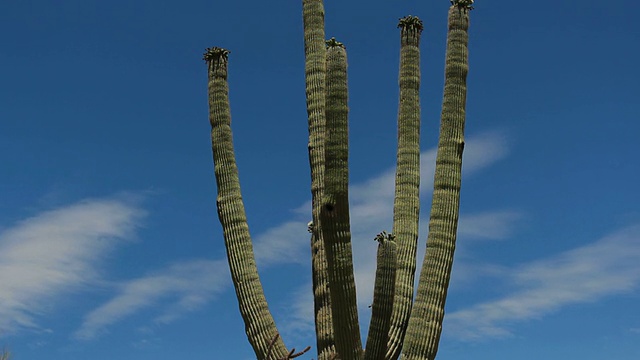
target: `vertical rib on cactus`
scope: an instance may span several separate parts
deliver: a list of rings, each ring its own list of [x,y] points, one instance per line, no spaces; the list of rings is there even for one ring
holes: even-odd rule
[[[434,360],[437,352],[444,314],[445,303],[455,248],[459,210],[459,201],[461,178],[462,155],[464,144],[464,134],[466,91],[466,78],[468,70],[468,33],[470,0],[459,0],[449,10],[444,93],[440,132],[434,181],[434,188],[427,243],[427,248],[420,277],[416,299],[412,310],[402,355],[402,359]]]
[[[308,119],[309,139],[308,148],[311,171],[312,215],[311,237],[312,259],[312,275],[314,299],[314,314],[318,360],[327,360],[335,352],[333,326],[328,280],[327,261],[321,232],[320,211],[324,186],[324,153],[325,131],[325,98],[326,56],[324,26],[324,8],[322,0],[303,0],[303,21],[304,29],[306,100]]]
[[[375,240],[379,242],[377,256],[377,262],[371,320],[365,350],[365,360],[380,360],[385,358],[394,301],[394,296],[396,281],[396,253],[397,249],[394,235],[385,233],[384,231],[376,236]]]
[[[394,206],[393,229],[397,245],[397,264],[395,297],[386,359],[397,359],[400,353],[409,318],[413,298],[420,205],[419,198],[420,170],[420,101],[419,97],[420,81],[420,56],[419,43],[423,25],[420,19],[414,16],[407,16],[399,20],[401,45],[400,56],[399,85],[398,142]]]
[[[223,227],[224,239],[232,278],[248,338],[258,359],[265,359],[269,349],[271,340],[278,334],[273,318],[269,311],[257,270],[243,202],[241,194],[237,167],[233,148],[227,76],[228,50],[214,47],[205,51],[204,58],[208,66],[209,117],[211,125],[211,136],[214,167],[218,193],[217,198],[217,207],[219,219]],[[272,346],[272,354],[278,357],[284,357],[288,352],[280,338]]]
[[[348,193],[348,148],[347,61],[344,46],[333,39],[327,42],[326,113],[325,174],[323,201],[320,214],[321,231],[325,246],[328,268],[336,350],[342,360],[359,360],[363,354],[359,328],[352,257]]]

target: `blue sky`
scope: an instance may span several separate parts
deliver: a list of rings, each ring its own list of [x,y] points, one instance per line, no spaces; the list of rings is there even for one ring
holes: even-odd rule
[[[186,1],[9,0],[0,2],[0,268],[0,345],[9,347],[17,359],[172,359],[252,358],[228,274],[221,231],[215,211],[215,191],[207,115],[206,66],[200,58],[205,47],[220,46],[230,49],[230,78],[233,131],[245,202],[266,294],[287,345],[299,348],[314,344],[307,223],[310,219],[301,3]],[[636,2],[565,1],[511,2],[478,0],[470,28],[470,70],[459,239],[439,359],[632,359],[640,357],[640,197],[638,88],[640,53],[635,15],[640,8]],[[410,14],[420,16],[425,22],[422,44],[422,218],[419,249],[424,249],[441,100],[448,1],[326,1],[327,33],[346,44],[349,58],[352,225],[361,321],[366,328],[373,285],[376,233],[390,229],[396,137],[398,44],[397,18]]]

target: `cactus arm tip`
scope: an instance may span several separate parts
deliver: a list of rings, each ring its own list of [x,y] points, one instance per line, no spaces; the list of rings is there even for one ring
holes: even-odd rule
[[[329,48],[338,47],[345,48],[344,44],[343,43],[336,40],[335,37],[333,37],[325,41],[326,47]]]
[[[461,9],[470,10],[474,9],[474,7],[472,6],[474,2],[474,0],[450,0],[451,4]]]
[[[207,62],[216,60],[221,59],[226,61],[228,59],[228,55],[230,52],[229,50],[219,47],[209,47],[211,48],[206,48],[204,53],[203,56],[203,60]]]
[[[422,32],[424,25],[423,27],[423,22],[420,18],[416,16],[409,15],[402,18],[400,18],[397,27],[402,29],[405,30],[415,30],[419,32]]]

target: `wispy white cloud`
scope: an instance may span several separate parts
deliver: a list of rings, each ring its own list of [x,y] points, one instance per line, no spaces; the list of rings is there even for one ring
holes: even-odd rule
[[[376,234],[383,230],[390,231],[392,227],[394,183],[395,179],[395,167],[364,184],[355,184],[353,188],[355,193],[352,198],[352,211],[351,224],[354,259],[354,268],[359,306],[365,315],[372,300],[375,277],[375,265],[377,243],[373,240]],[[463,171],[468,177],[507,156],[508,150],[505,139],[500,132],[488,132],[468,138],[463,161]],[[462,214],[459,223],[459,234],[468,238],[498,238],[508,236],[513,227],[513,222],[520,216],[514,211],[494,211],[475,214]],[[425,199],[430,195],[433,188],[433,177],[435,165],[436,148],[421,152],[421,186],[422,206],[428,205]],[[428,228],[428,209],[422,211],[417,259],[416,280],[421,269],[421,263],[426,248],[424,244]],[[477,226],[480,219],[492,224],[496,228]],[[377,190],[373,183],[380,186]]]
[[[254,251],[257,263],[261,266],[267,266],[276,263],[281,263],[286,262],[303,264],[308,261],[309,253],[309,234],[307,230],[308,221],[289,221],[272,228],[257,236],[254,241]]]
[[[358,303],[363,315],[361,321],[367,322],[367,311],[373,295],[373,289],[377,243],[373,240],[376,234],[383,230],[390,231],[392,226],[393,201],[395,177],[395,166],[366,181],[350,185],[351,232]],[[305,220],[298,223],[287,223],[268,231],[256,238],[256,248],[269,254],[270,263],[297,262],[301,259],[308,259],[309,246]],[[470,176],[482,169],[498,161],[507,155],[508,149],[504,136],[498,132],[489,132],[468,138],[463,163],[464,176]],[[513,222],[520,218],[516,211],[496,211],[469,215],[461,217],[459,228],[461,236],[494,239],[505,237],[513,230]],[[310,285],[306,285],[289,301],[290,307],[288,326],[293,329],[292,334],[299,334],[302,329],[313,330],[313,302],[310,292]],[[436,149],[431,149],[421,153],[421,191],[423,199],[427,199],[432,191]],[[423,244],[426,237],[427,219],[422,219],[420,226],[420,239]],[[295,212],[310,217],[310,201]],[[286,248],[288,253],[297,256],[272,256],[273,252],[278,251],[282,255],[280,248]],[[425,245],[419,246],[418,257],[418,274]],[[278,245],[269,250],[266,243]],[[288,235],[296,231],[296,236]]]
[[[91,339],[105,331],[107,327],[135,313],[153,307],[157,314],[152,322],[159,324],[165,324],[170,323],[187,313],[201,308],[217,294],[226,288],[230,282],[226,263],[222,260],[191,260],[172,265],[168,268],[146,276],[123,282],[118,288],[117,293],[112,299],[86,315],[80,328],[75,332],[75,337],[79,339]]]
[[[395,172],[395,167],[390,167],[374,177],[361,183],[350,185],[351,232],[354,244],[364,242],[369,245],[368,238],[372,239],[379,232],[384,229],[390,230],[392,219]],[[307,201],[294,211],[301,220],[286,222],[270,229],[255,237],[254,244],[257,261],[262,265],[278,263],[303,263],[308,256],[309,250],[307,223],[311,218],[311,202]],[[507,140],[500,131],[482,133],[471,137],[467,141],[463,162],[463,172],[468,176],[504,158],[508,152]],[[469,234],[481,233],[488,238],[497,238],[510,230],[503,227],[479,229],[479,222],[491,218],[495,226],[509,222],[507,217],[518,217],[511,211],[487,215],[484,219],[472,218],[461,218],[461,229]],[[435,164],[436,148],[421,152],[421,194],[430,196],[433,186],[433,177]]]
[[[523,217],[522,213],[516,210],[501,210],[499,211],[489,211],[473,214],[461,214],[459,221],[459,228],[458,233],[460,237],[471,239],[479,239],[500,240],[507,239],[514,231],[516,226]]]
[[[509,152],[509,142],[505,132],[498,131],[488,131],[469,138],[465,145],[463,160],[463,178],[487,167],[507,156]],[[433,168],[435,165],[435,154],[433,159],[427,159],[431,162],[425,164],[423,159],[422,167],[429,167]],[[430,172],[433,174],[433,170]]]
[[[286,297],[290,300],[281,306],[279,313],[283,321],[278,321],[280,331],[287,335],[287,338],[296,341],[307,338],[316,331],[313,320],[314,313],[313,304],[313,298],[310,284],[307,286],[301,287]]]
[[[387,216],[390,210],[389,202],[393,201],[395,178],[395,167],[391,167],[376,176],[362,183],[350,186],[350,203],[351,209],[354,214],[362,213],[362,216]],[[508,146],[505,135],[497,130],[478,134],[467,139],[463,156],[463,176],[467,177],[505,157],[508,153]],[[433,186],[433,180],[437,151],[435,147],[421,152],[420,164],[421,170],[421,180],[420,187],[421,195],[430,196]]]
[[[471,340],[507,336],[511,334],[510,325],[514,322],[536,318],[572,304],[594,301],[615,294],[631,291],[640,285],[640,225],[625,228],[590,244],[544,259],[520,266],[503,273],[507,275],[510,282],[515,290],[505,297],[451,313],[445,317],[445,328],[448,333],[455,334],[456,338]]]
[[[134,237],[135,230],[145,213],[132,200],[121,197],[117,199],[93,199],[41,213],[4,230],[0,235],[0,334],[13,333],[25,328],[39,329],[37,317],[52,308],[54,301],[67,292],[89,286],[100,279],[96,266],[120,241]]]

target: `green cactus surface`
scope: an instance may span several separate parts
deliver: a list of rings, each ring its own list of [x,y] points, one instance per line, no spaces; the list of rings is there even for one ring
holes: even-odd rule
[[[326,58],[324,20],[324,6],[322,0],[302,0],[303,12],[306,97],[309,136],[308,153],[311,171],[312,217],[311,237],[312,277],[314,301],[314,314],[318,360],[328,360],[335,352],[335,345],[326,255],[321,231],[320,212],[324,187],[324,148],[326,123],[325,114]]]
[[[317,360],[425,360],[434,360],[438,349],[456,241],[459,211],[467,86],[469,13],[474,0],[452,0],[449,7],[444,91],[426,252],[414,300],[414,287],[420,206],[420,146],[421,112],[420,97],[421,75],[419,46],[424,23],[416,16],[407,16],[399,20],[400,38],[399,100],[397,121],[398,139],[392,233],[378,233],[377,265],[369,331],[363,350],[359,324],[351,238],[349,196],[349,148],[347,54],[345,46],[334,38],[325,41],[324,6],[323,0],[302,0],[304,39],[306,104],[309,136],[308,151],[311,174],[312,218],[307,227],[311,235],[311,259],[317,353]],[[207,48],[203,57],[208,67],[209,115],[214,168],[217,188],[217,212],[223,231],[229,266],[247,336],[258,360],[285,360],[303,356],[311,347],[299,352],[287,350],[270,313],[258,273],[241,192],[232,136],[227,73],[229,51],[218,47]]]
[[[393,307],[396,281],[396,270],[397,266],[396,261],[397,249],[394,235],[384,231],[376,236],[375,240],[378,241],[377,262],[374,290],[373,302],[371,306],[372,312],[365,352],[364,360],[375,360],[384,359],[387,351],[387,345]]]
[[[326,69],[326,132],[325,155],[325,173],[323,201],[320,215],[321,231],[325,246],[328,269],[336,349],[342,360],[357,360],[362,356],[362,346],[359,327],[354,276],[353,270],[348,193],[348,124],[347,85],[347,61],[345,48],[334,41],[328,43]]]
[[[229,51],[216,47],[206,49],[204,59],[208,65],[209,116],[211,127],[211,137],[215,176],[218,191],[217,202],[218,215],[223,228],[225,245],[232,278],[248,338],[258,359],[265,359],[272,339],[276,338],[278,332],[268,306],[258,274],[250,235],[240,188],[238,173],[232,141],[230,106],[229,107],[227,72]],[[274,355],[281,357],[288,353],[280,337],[272,347]]]
[[[445,65],[445,83],[439,141],[437,153],[432,204],[427,242],[427,248],[419,281],[416,298],[412,310],[401,359],[412,360],[431,360],[435,358],[442,329],[444,309],[456,242],[461,181],[462,156],[464,145],[464,134],[468,63],[468,38],[469,12],[454,5],[449,8],[447,45]]]
[[[414,290],[414,277],[416,266],[416,255],[420,206],[419,194],[420,176],[420,100],[419,96],[420,84],[420,54],[419,45],[423,24],[421,20],[414,16],[407,16],[399,20],[400,36],[399,103],[398,118],[398,142],[394,205],[393,232],[396,238],[398,254],[394,305],[389,336],[388,350],[385,359],[395,359],[399,356],[411,309]]]

